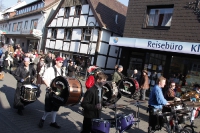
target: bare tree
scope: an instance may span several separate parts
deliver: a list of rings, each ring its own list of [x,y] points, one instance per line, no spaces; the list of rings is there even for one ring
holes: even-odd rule
[[[0,0],[0,12],[2,12],[5,8],[4,3],[3,5],[3,0]]]

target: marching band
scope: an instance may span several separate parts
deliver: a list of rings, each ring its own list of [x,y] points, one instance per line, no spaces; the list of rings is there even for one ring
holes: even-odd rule
[[[41,57],[37,66],[36,71],[33,65],[30,64],[30,58],[26,56],[23,58],[23,62],[19,66],[13,73],[13,75],[17,81],[17,86],[14,98],[14,107],[19,115],[23,115],[22,111],[25,106],[36,101],[39,96],[38,92],[40,92],[40,84],[46,84],[45,105],[45,109],[44,114],[41,118],[38,125],[39,128],[43,128],[44,121],[49,114],[53,115],[50,126],[56,128],[60,128],[56,121],[57,112],[61,106],[75,105],[79,103],[83,109],[83,114],[84,118],[81,133],[100,132],[105,133],[109,133],[110,128],[114,127],[121,133],[131,128],[135,123],[141,121],[135,119],[133,114],[123,115],[117,115],[116,109],[124,107],[116,103],[123,96],[131,99],[133,98],[137,100],[131,101],[138,107],[138,114],[139,112],[139,105],[144,103],[145,97],[142,89],[146,90],[150,87],[143,85],[148,82],[145,76],[148,73],[147,70],[143,70],[143,84],[141,84],[133,77],[128,78],[121,73],[123,70],[123,66],[118,65],[117,69],[113,75],[112,81],[107,81],[107,76],[100,67],[94,66],[88,69],[89,74],[85,83],[87,90],[83,96],[84,91],[80,82],[77,78],[66,76],[62,68],[63,58],[59,57],[55,58],[55,65],[52,65],[52,60],[48,60],[48,64],[44,64],[45,58]],[[187,129],[183,128],[177,128],[177,123],[181,124],[179,116],[187,117],[183,114],[187,114],[191,121],[191,128],[193,128],[194,120],[197,116],[200,109],[199,108],[200,104],[195,102],[199,99],[200,89],[199,85],[195,91],[183,94],[181,98],[177,98],[174,92],[175,87],[175,83],[171,82],[169,90],[166,98],[161,89],[166,85],[166,79],[162,76],[158,78],[157,83],[150,92],[147,111],[149,112],[149,123],[148,132],[152,133],[164,127],[164,124],[169,123],[169,127],[166,127],[168,132],[177,130],[180,131],[187,132]],[[115,117],[111,120],[106,120],[101,117],[101,111],[103,107],[106,108],[110,108],[115,110]],[[34,84],[35,77],[38,81]],[[49,59],[51,59],[51,53],[49,53]],[[178,122],[172,123],[177,120]]]

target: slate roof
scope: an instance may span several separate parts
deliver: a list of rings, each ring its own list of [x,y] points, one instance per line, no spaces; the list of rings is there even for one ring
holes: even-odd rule
[[[127,7],[116,0],[88,0],[88,2],[92,8],[94,15],[95,15],[98,22],[100,26],[101,27],[105,28],[121,35],[123,34],[123,32],[125,24],[126,19]],[[116,25],[115,19],[116,15],[118,15],[117,23]]]

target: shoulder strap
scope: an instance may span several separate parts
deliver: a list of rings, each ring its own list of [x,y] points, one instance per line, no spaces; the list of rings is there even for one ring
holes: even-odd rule
[[[54,65],[53,68],[55,73],[55,77],[57,77],[57,70]],[[61,68],[61,75],[59,76],[63,76],[63,70]]]

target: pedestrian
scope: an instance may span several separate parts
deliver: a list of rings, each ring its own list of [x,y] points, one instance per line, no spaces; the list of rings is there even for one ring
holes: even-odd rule
[[[75,73],[77,66],[78,65],[74,65],[72,60],[69,64],[68,69],[68,75],[69,77],[73,77],[74,78],[75,77]]]
[[[50,126],[55,128],[59,128],[61,127],[57,124],[56,119],[56,114],[60,107],[59,105],[56,105],[52,103],[51,96],[51,91],[50,84],[53,79],[58,76],[65,76],[65,74],[61,68],[62,68],[63,60],[63,58],[59,57],[56,58],[56,62],[55,66],[50,67],[46,69],[43,76],[43,80],[46,86],[47,86],[45,98],[45,110],[44,114],[40,120],[39,124],[39,128],[42,128],[45,120],[48,115],[51,114],[52,116],[52,120],[50,124]]]
[[[53,52],[49,51],[47,57],[45,59],[45,63],[47,64],[47,68],[48,67],[54,66],[52,64],[53,59],[52,61],[52,53]]]
[[[139,84],[140,76],[138,73],[138,71],[139,70],[135,69],[131,77],[138,81]]]
[[[24,57],[23,65],[19,66],[13,73],[13,75],[17,81],[17,86],[14,97],[14,108],[19,110],[16,112],[20,115],[23,115],[22,110],[25,108],[23,107],[29,104],[33,102],[28,102],[24,101],[20,98],[21,94],[21,87],[25,84],[31,84],[34,80],[36,76],[36,72],[32,65],[30,65],[30,60],[27,56],[25,59]]]
[[[123,66],[122,65],[118,65],[117,70],[118,71],[115,71],[112,78],[112,82],[115,82],[118,86],[119,81],[123,79],[124,78],[126,77],[122,74],[123,68]]]
[[[107,77],[104,73],[98,73],[95,79],[95,85],[88,90],[85,94],[82,103],[81,101],[81,106],[82,106],[84,110],[83,115],[84,117],[83,122],[82,129],[81,133],[88,133],[92,132],[92,119],[100,119],[101,117],[101,112],[103,103],[104,105],[102,98],[103,93],[102,88],[105,83],[106,83]]]
[[[142,73],[141,80],[140,81],[140,85],[139,83],[140,87],[140,100],[144,101],[146,97],[146,90],[150,89],[149,88],[149,84],[148,71],[147,70],[143,70]]]

